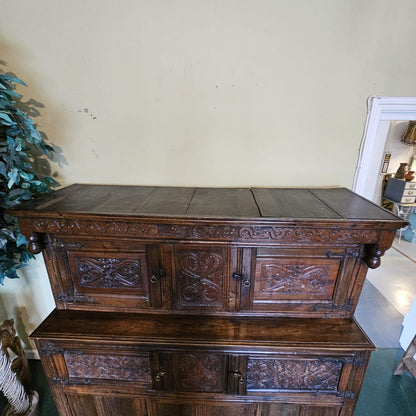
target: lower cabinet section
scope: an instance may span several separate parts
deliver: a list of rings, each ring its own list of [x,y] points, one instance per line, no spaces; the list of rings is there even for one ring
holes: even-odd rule
[[[50,370],[52,384],[67,386],[111,385],[118,389],[129,387],[141,392],[192,393],[213,393],[225,395],[256,396],[278,396],[294,394],[307,397],[319,395],[337,398],[354,397],[354,393],[349,390],[351,376],[367,362],[360,353],[326,354],[317,351],[308,353],[297,350],[279,353],[231,353],[190,351],[186,350],[174,352],[164,350],[152,351],[143,351],[138,347],[125,346],[122,350],[112,345],[86,344],[80,341],[76,348],[71,342],[55,343],[48,341],[39,341],[39,347],[44,363]]]
[[[214,401],[207,403],[200,403],[179,404],[163,400],[141,399],[103,396],[67,394],[63,398],[67,405],[63,415],[104,416],[336,416],[340,415],[341,406],[311,406],[294,404],[278,403],[259,403],[219,402]]]
[[[61,416],[277,416],[352,416],[373,346],[353,320],[343,320],[266,319],[209,317],[203,319],[203,326],[197,324],[202,318],[189,317],[171,318],[167,317],[101,314],[94,315],[71,311],[56,311],[31,335],[35,341]]]
[[[161,416],[212,415],[237,416],[284,415],[293,416],[320,415],[350,415],[356,401],[366,365],[368,361],[369,352],[330,353],[322,351],[306,352],[295,348],[292,352],[253,352],[247,353],[211,351],[207,352],[184,350],[177,351],[159,350],[142,351],[139,347],[78,342],[76,349],[73,341],[55,342],[41,340],[38,344],[61,414],[66,416],[115,415]]]

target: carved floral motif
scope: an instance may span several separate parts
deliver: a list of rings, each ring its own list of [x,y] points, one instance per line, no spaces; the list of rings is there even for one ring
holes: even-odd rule
[[[247,389],[296,390],[315,390],[332,391],[336,392],[342,368],[342,361],[323,361],[316,359],[249,359],[248,363],[247,378]]]
[[[272,263],[270,264],[261,264],[259,280],[259,289],[261,294],[279,294],[296,295],[301,294],[318,295],[326,293],[331,269],[331,265],[315,265],[285,264]]]
[[[142,288],[141,263],[139,259],[106,258],[77,257],[75,261],[76,265],[76,270],[79,277],[78,283],[81,287],[100,288]]]

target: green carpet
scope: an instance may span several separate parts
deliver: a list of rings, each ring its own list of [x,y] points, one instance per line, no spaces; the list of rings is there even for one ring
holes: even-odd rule
[[[372,353],[370,361],[356,409],[355,416],[416,416],[416,381],[407,371],[401,375],[394,376],[393,372],[404,352],[402,349],[379,349]]]

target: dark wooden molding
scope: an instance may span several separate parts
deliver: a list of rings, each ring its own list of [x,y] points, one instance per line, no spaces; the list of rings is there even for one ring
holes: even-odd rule
[[[293,243],[311,243],[324,244],[336,242],[354,244],[369,244],[377,242],[379,235],[379,231],[372,229],[362,229],[340,228],[338,224],[331,227],[322,228],[318,225],[314,228],[309,227],[305,228],[301,225],[284,227],[276,226],[221,225],[214,222],[210,225],[178,224],[151,224],[139,222],[135,220],[127,222],[62,219],[58,220],[50,219],[35,219],[32,226],[36,233],[46,233],[71,235],[133,237],[142,238],[197,240],[233,242],[245,242],[276,243],[288,244]]]

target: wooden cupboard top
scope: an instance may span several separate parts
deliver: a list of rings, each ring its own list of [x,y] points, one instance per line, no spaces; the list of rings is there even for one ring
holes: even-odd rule
[[[22,204],[9,212],[18,217],[51,217],[57,214],[63,218],[84,215],[175,218],[194,219],[210,219],[214,218],[239,220],[248,219],[328,220],[333,221],[377,221],[393,223],[395,228],[403,227],[407,223],[375,204],[344,188],[201,188],[101,185],[89,185],[75,184]]]
[[[373,350],[374,346],[363,333],[354,320],[340,319],[249,317],[189,316],[170,314],[166,315],[140,314],[61,310],[54,310],[48,318],[32,333],[31,338],[38,339],[69,341],[74,339],[78,341],[123,343],[152,348],[159,348],[173,346],[199,347],[218,349],[248,348],[252,350],[265,348],[269,351],[276,349],[292,348],[309,349],[334,349]]]

